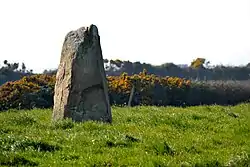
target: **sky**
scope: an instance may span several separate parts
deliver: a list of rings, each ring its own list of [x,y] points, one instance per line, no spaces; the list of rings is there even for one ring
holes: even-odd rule
[[[194,58],[201,57],[208,59],[212,64],[237,65],[245,65],[250,62],[250,0],[137,0],[27,0],[6,0],[0,2],[0,65],[5,60],[12,62],[24,62],[27,67],[35,72],[42,72],[46,69],[54,69],[58,67],[60,61],[61,51],[64,39],[68,32],[94,23],[98,28],[104,58],[111,59],[129,60],[133,62],[138,61],[158,65],[168,62],[172,62],[175,64],[189,64]]]

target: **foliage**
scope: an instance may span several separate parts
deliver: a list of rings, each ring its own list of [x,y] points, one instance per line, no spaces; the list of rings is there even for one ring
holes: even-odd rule
[[[241,104],[236,106],[200,106],[183,108],[171,107],[140,106],[128,108],[126,107],[112,107],[113,121],[112,125],[108,124],[89,121],[82,123],[76,123],[69,120],[63,120],[57,123],[51,122],[52,109],[36,109],[28,111],[22,110],[19,112],[11,111],[0,113],[0,165],[13,166],[150,166],[235,166],[239,167],[249,165],[250,159],[250,104]],[[239,116],[234,118],[231,113]]]
[[[249,63],[244,66],[224,66],[220,65],[212,66],[207,66],[210,62],[205,60],[204,58],[198,58],[192,62],[191,65],[179,65],[172,63],[164,63],[161,65],[156,66],[146,63],[134,62],[118,60],[112,60],[104,59],[104,65],[106,72],[107,76],[119,76],[124,72],[130,75],[139,74],[145,68],[149,73],[154,74],[158,76],[164,76],[177,77],[191,79],[197,78],[201,80],[250,80],[250,68]],[[13,81],[21,79],[24,76],[33,75],[33,70],[27,70],[27,68],[23,62],[20,70],[15,69],[20,65],[17,63],[10,63],[6,60],[3,67],[0,68],[0,85],[1,85],[8,81]],[[49,70],[44,70],[43,74],[51,75],[55,75],[58,69],[51,69]],[[198,68],[202,66],[204,68]]]
[[[8,81],[13,81],[18,80],[24,76],[26,76],[32,74],[32,70],[27,70],[25,65],[26,64],[22,63],[21,69],[17,69],[19,68],[19,63],[10,63],[6,60],[4,60],[3,64],[5,65],[0,68],[0,85],[1,85]]]
[[[184,92],[189,90],[191,81],[176,77],[160,77],[152,74],[148,76],[146,70],[142,71],[144,72],[130,76],[124,73],[120,76],[114,76],[108,77],[109,88],[109,92],[111,99],[112,103],[120,105],[128,102],[129,95],[131,91],[133,85],[135,85],[135,94],[131,105],[165,105],[169,104],[167,100],[171,97],[170,96],[174,93],[181,98],[181,97],[185,96]],[[180,105],[182,104],[175,101],[172,105]]]
[[[127,105],[133,84],[135,86],[135,90],[131,105],[133,106],[137,105],[174,106],[182,106],[182,107],[202,104],[206,105],[211,104],[232,105],[249,100],[250,94],[250,85],[248,81],[244,82],[192,82],[183,78],[173,77],[161,77],[151,74],[147,74],[146,69],[142,72],[131,76],[125,73],[119,76],[107,76],[110,102],[113,105]],[[35,107],[38,108],[47,108],[53,106],[53,100],[55,80],[55,75],[40,75],[27,76],[18,81],[8,82],[0,87],[0,110],[6,110],[10,108],[24,109],[25,108],[30,109]]]
[[[20,80],[12,82],[8,82],[1,86],[0,89],[0,111],[5,110],[11,108],[16,108],[20,109],[24,108],[28,108],[28,109],[36,107],[43,108],[51,107],[53,104],[53,96],[54,90],[55,76],[41,75],[34,75],[30,76],[26,76],[24,77]]]
[[[248,81],[207,81],[203,82],[197,81],[199,82],[193,82],[190,93],[187,98],[187,103],[190,104],[195,105],[204,104],[208,105],[212,104],[227,105],[233,105],[250,100],[250,80]]]
[[[203,66],[206,60],[207,59],[202,58],[198,58],[194,60],[191,62],[191,67],[196,69],[198,68],[205,67]]]
[[[133,83],[136,87],[136,92],[135,96],[133,100],[133,105],[145,104],[148,105],[164,105],[167,103],[163,101],[166,96],[164,92],[168,90],[178,93],[182,92],[190,87],[190,81],[179,78],[173,77],[160,77],[153,75],[146,75],[146,71],[137,75],[129,76],[124,73],[120,76],[116,76],[108,77],[109,94],[111,99],[111,104],[121,105],[128,102],[128,99]],[[27,108],[42,107],[46,108],[48,107],[52,107],[53,103],[53,97],[55,81],[55,76],[43,75],[32,75],[34,76],[25,77],[18,81],[13,82],[9,82],[5,84],[0,87],[0,110],[11,108]],[[160,93],[156,94],[155,90]]]
[[[156,66],[146,63],[135,62],[116,60],[109,60],[105,59],[105,65],[106,73],[110,76],[119,76],[124,72],[129,75],[138,74],[145,68],[149,73],[154,74],[160,76],[166,76],[186,78],[190,79],[197,78],[197,74],[199,75],[198,78],[208,80],[246,80],[250,79],[250,72],[249,63],[245,66],[227,66],[217,65],[211,66],[209,61],[204,58],[198,58],[192,61],[190,65],[184,65],[184,66],[172,63],[164,63],[161,65]]]

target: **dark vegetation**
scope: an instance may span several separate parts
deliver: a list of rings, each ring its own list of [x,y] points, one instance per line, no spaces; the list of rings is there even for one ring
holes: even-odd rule
[[[158,66],[154,66],[150,64],[137,62],[133,63],[129,61],[113,60],[105,60],[104,62],[107,72],[108,76],[117,76],[124,72],[128,73],[128,75],[138,74],[145,69],[150,73],[160,76],[168,76],[184,78],[190,79],[207,80],[246,80],[250,79],[250,62],[245,66],[240,67],[222,66],[224,65],[210,66],[209,62],[202,58],[198,58],[194,60],[188,65],[186,66],[177,65],[173,63],[166,63]]]
[[[124,72],[129,75],[138,74],[145,69],[151,74],[154,74],[160,76],[168,76],[184,78],[194,80],[192,79],[205,80],[250,80],[250,63],[244,66],[238,67],[233,67],[220,65],[214,66],[210,66],[208,61],[202,58],[198,58],[193,61],[187,66],[182,66],[171,63],[167,63],[157,66],[145,63],[135,62],[116,60],[110,60],[104,59],[104,64],[106,71],[107,76],[119,76]],[[18,80],[25,76],[33,74],[33,70],[28,70],[23,62],[20,69],[18,71],[19,63],[10,63],[6,60],[3,65],[0,69],[0,85],[8,81],[13,81]],[[44,70],[43,74],[54,75],[57,70]]]
[[[162,77],[151,74],[148,74],[145,70],[137,75],[130,76],[125,73],[119,76],[108,76],[109,97],[111,105],[117,105],[121,106],[128,105],[130,94],[134,86],[134,94],[131,102],[131,106],[143,105],[166,106],[178,106],[183,107],[201,105],[209,105],[213,104],[226,105],[235,105],[239,103],[250,101],[250,81],[229,81],[225,82],[219,81],[207,81],[203,82],[199,81],[192,81],[176,77]],[[19,109],[46,108],[51,108],[53,105],[54,87],[56,78],[55,75],[40,74],[36,75],[26,76],[19,80],[18,81],[8,82],[0,86],[0,111],[4,111],[12,108]]]
[[[109,60],[105,59],[104,64],[106,71],[107,76],[119,76],[124,72],[129,75],[138,74],[145,69],[151,74],[154,74],[160,76],[168,76],[184,78],[188,79],[207,80],[250,80],[250,63],[244,66],[238,67],[218,65],[216,66],[210,66],[208,61],[202,58],[198,58],[192,61],[190,65],[185,66],[177,65],[173,63],[167,63],[157,66],[145,63],[135,62],[116,60]],[[45,70],[43,74],[56,74],[56,70]]]
[[[187,107],[186,106],[218,104],[221,105],[234,105],[243,102],[249,101],[250,97],[250,63],[245,66],[239,67],[224,67],[220,66],[210,67],[208,62],[202,58],[198,58],[192,62],[188,67],[180,67],[172,63],[167,63],[160,66],[153,66],[149,64],[141,63],[137,62],[133,63],[128,61],[112,60],[104,59],[104,64],[108,78],[109,84],[109,94],[111,105],[128,105],[129,97],[133,86],[135,86],[134,94],[130,105],[134,106],[138,105],[175,106]],[[41,74],[33,74],[32,70],[27,70],[24,62],[19,70],[19,63],[10,63],[4,60],[4,65],[0,70],[0,79],[2,86],[0,86],[0,111],[7,110],[11,108],[23,109],[42,108],[50,108],[53,104],[53,99],[55,79],[56,70],[46,70]]]
[[[27,70],[25,65],[23,62],[20,69],[19,67],[19,63],[10,63],[6,60],[2,63],[5,64],[1,67],[0,65],[0,85],[1,85],[9,81],[13,81],[18,80],[25,76],[31,75],[34,72],[31,70]]]

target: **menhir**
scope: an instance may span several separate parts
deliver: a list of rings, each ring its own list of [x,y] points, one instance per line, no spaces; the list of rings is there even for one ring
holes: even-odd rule
[[[53,113],[53,120],[57,120],[65,118],[72,118],[73,121],[85,121],[90,120],[108,122],[112,122],[111,108],[110,106],[108,94],[108,88],[106,76],[104,68],[102,52],[100,42],[100,38],[97,27],[93,24],[88,27],[82,27],[75,31],[71,31],[66,35],[62,50],[60,64],[57,73],[56,78]]]

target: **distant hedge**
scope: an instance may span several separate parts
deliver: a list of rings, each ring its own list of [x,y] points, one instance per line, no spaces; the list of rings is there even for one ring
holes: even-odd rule
[[[127,105],[133,85],[135,89],[131,104],[132,106],[139,105],[148,105],[165,106],[169,105],[186,107],[185,106],[217,104],[224,105],[233,105],[242,102],[248,101],[250,98],[250,81],[233,82],[191,82],[191,81],[176,77],[160,77],[152,74],[150,75],[145,71],[139,73],[141,74],[129,76],[125,73],[119,76],[111,76],[107,77],[109,90],[110,103],[113,105]],[[55,80],[55,75],[52,76],[43,74],[35,75],[23,77],[21,80],[6,83],[0,87],[0,112],[11,108],[21,109],[42,108],[49,108],[53,106],[53,100]]]

